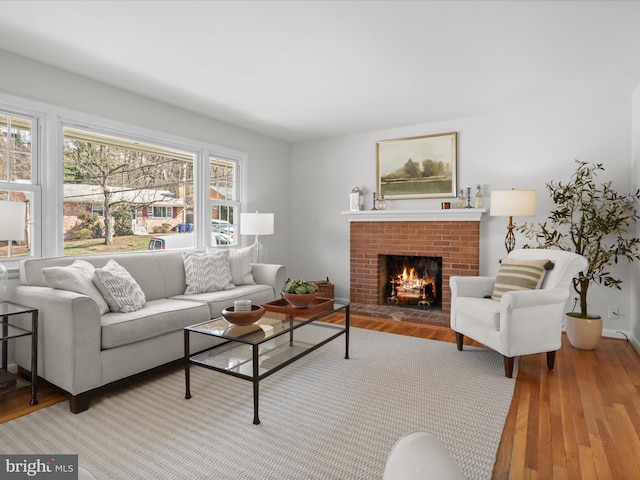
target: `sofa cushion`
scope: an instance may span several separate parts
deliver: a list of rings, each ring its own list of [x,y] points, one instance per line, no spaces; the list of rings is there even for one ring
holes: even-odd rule
[[[229,261],[233,284],[237,285],[256,284],[252,273],[252,268],[251,264],[257,262],[257,258],[255,244],[248,247],[231,249],[229,251]]]
[[[128,271],[114,260],[109,260],[105,266],[101,268],[95,269],[93,277],[94,283],[104,298],[112,312],[132,312],[140,309],[144,306],[146,299],[144,294],[140,287]]]
[[[472,321],[477,322],[485,326],[499,331],[500,325],[500,302],[489,298],[465,297],[458,297],[455,301],[455,306],[456,314],[461,315]]]
[[[255,284],[253,285],[243,285],[237,286],[231,290],[204,293],[189,295],[180,295],[171,298],[176,299],[204,303],[208,305],[211,318],[215,318],[220,316],[223,309],[234,305],[235,300],[251,300],[255,306],[261,304],[274,300],[274,292],[272,286]]]
[[[102,342],[102,349],[109,349],[137,342],[183,329],[188,326],[209,320],[209,311],[206,304],[168,299],[159,299],[147,302],[142,309],[131,312],[111,312],[104,315],[101,320]]]
[[[96,302],[101,315],[109,311],[109,307],[102,295],[93,282],[92,279],[95,269],[93,265],[85,261],[79,260],[75,260],[70,266],[56,266],[43,268],[42,273],[46,282],[52,287],[58,289],[76,292],[90,297]]]
[[[491,298],[499,301],[503,294],[510,291],[516,291],[534,289],[539,289],[543,282],[547,269],[552,268],[553,264],[547,259],[517,259],[505,258],[501,262]]]
[[[187,286],[185,290],[186,295],[227,290],[233,288],[228,251],[224,250],[212,250],[204,253],[190,252],[183,252],[184,267]]]

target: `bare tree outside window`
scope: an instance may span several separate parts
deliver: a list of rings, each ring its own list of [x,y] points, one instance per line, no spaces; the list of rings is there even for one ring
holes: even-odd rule
[[[136,143],[117,138],[101,137],[87,133],[81,134],[65,132],[64,153],[64,191],[65,240],[85,238],[103,238],[104,245],[114,245],[114,236],[126,234],[142,235],[168,232],[193,221],[193,158],[187,153],[176,153],[161,147]],[[158,218],[152,213],[157,206],[165,214]],[[95,204],[103,206],[96,214]],[[122,220],[118,229],[116,219]]]

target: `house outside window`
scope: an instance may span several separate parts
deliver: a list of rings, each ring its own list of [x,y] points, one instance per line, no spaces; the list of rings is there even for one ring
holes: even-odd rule
[[[173,218],[173,207],[167,207],[153,206],[153,207],[147,207],[148,217],[165,218]]]
[[[92,213],[96,214],[100,217],[103,217],[104,215],[104,206],[101,204],[92,204],[91,209]]]
[[[195,154],[165,145],[110,135],[102,132],[69,127],[65,127],[63,160],[64,166],[63,205],[64,255],[81,255],[105,253],[113,251],[144,251],[148,249],[150,239],[154,236],[176,234],[181,224],[185,224],[194,217],[194,167]]]
[[[24,257],[37,255],[41,247],[35,226],[35,219],[39,217],[40,207],[39,197],[40,193],[40,187],[38,183],[39,149],[39,117],[25,112],[16,112],[3,109],[0,105],[0,200],[26,203],[25,233],[23,241],[0,241],[0,261],[18,257]]]

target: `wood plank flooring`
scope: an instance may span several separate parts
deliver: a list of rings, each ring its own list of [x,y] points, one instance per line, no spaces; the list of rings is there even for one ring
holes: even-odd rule
[[[640,478],[640,356],[628,341],[603,338],[594,351],[588,352],[572,348],[564,336],[562,349],[557,353],[555,370],[547,371],[545,354],[524,356],[517,363],[517,378],[513,400],[505,425],[493,475],[493,479],[585,479],[612,480]],[[423,325],[352,315],[351,324],[356,327],[447,342],[455,344],[455,335],[448,327]],[[43,384],[38,396],[40,404],[30,408],[28,390],[9,395],[0,396],[0,423],[66,399],[67,395],[50,385]],[[338,324],[341,320],[340,315],[327,319]]]

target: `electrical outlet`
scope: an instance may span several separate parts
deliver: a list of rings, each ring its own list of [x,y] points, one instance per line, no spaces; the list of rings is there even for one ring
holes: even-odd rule
[[[608,318],[610,319],[614,319],[619,317],[619,307],[615,306],[610,306],[609,309],[609,313]]]

